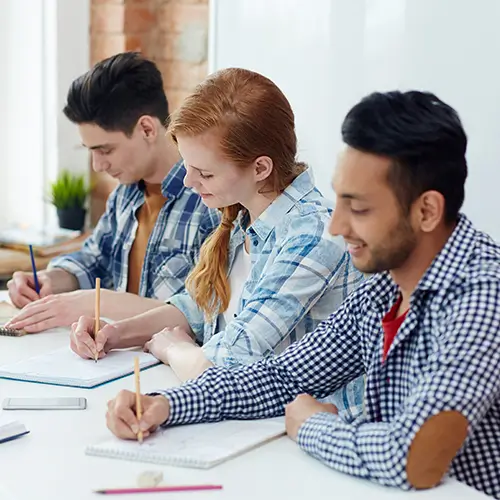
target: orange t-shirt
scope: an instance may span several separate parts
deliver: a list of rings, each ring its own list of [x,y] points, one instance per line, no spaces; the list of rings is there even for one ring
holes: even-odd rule
[[[129,261],[127,291],[131,293],[138,294],[142,273],[144,258],[151,233],[156,223],[159,214],[166,200],[161,191],[161,184],[152,184],[144,183],[145,203],[137,210],[136,214],[138,225],[135,239],[129,254]]]

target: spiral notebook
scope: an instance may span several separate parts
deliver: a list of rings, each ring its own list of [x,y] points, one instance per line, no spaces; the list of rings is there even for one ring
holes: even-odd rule
[[[25,335],[27,333],[23,330],[16,330],[3,326],[21,311],[9,303],[5,301],[0,301],[0,336],[8,336],[17,337]]]
[[[23,360],[18,362],[0,366],[0,378],[4,378],[22,381],[33,382],[82,388],[92,388],[102,384],[131,374],[134,370],[134,357],[138,356],[140,368],[143,369],[160,363],[155,357],[147,353],[131,350],[112,351],[97,362],[89,359],[83,359],[77,355],[68,347],[64,347],[55,351]]]
[[[100,444],[87,446],[85,453],[90,455],[164,465],[193,468],[207,469],[233,458],[285,434],[285,425],[283,417],[269,419],[257,420],[232,420],[220,422],[180,426],[159,430],[141,444],[136,441],[125,441],[114,437]]]

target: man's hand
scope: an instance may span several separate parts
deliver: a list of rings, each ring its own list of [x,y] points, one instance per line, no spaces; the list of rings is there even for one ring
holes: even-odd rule
[[[101,320],[100,323],[101,329],[94,340],[95,319],[93,317],[81,316],[77,323],[73,323],[71,327],[70,342],[70,348],[81,357],[85,359],[94,359],[97,353],[99,359],[105,356],[112,348],[113,343],[120,335],[119,329],[116,325],[108,324]]]
[[[140,395],[141,399],[143,414],[139,423],[136,417],[136,394],[130,391],[123,390],[118,393],[116,398],[108,402],[108,410],[106,416],[107,426],[113,434],[122,439],[137,439],[137,434],[140,429],[143,433],[143,437],[146,437],[156,430],[159,426],[167,420],[170,414],[170,404],[168,399],[163,396],[152,396]]]
[[[304,422],[317,413],[326,412],[337,414],[339,410],[332,404],[319,402],[311,396],[305,394],[301,394],[291,403],[286,406],[285,411],[285,422],[287,434],[291,439],[296,440],[300,428]]]
[[[144,346],[144,351],[150,353],[165,364],[169,365],[169,358],[168,353],[171,348],[180,344],[185,343],[195,345],[195,342],[191,335],[178,327],[173,328],[166,328],[155,334],[153,336]]]
[[[51,279],[46,273],[42,272],[38,273],[37,276],[40,288],[40,296],[35,290],[35,283],[33,274],[19,271],[13,274],[12,279],[8,281],[7,286],[12,304],[19,308],[22,308],[31,303],[47,296],[53,293],[53,289]]]
[[[37,333],[52,328],[68,326],[77,321],[82,316],[91,316],[93,313],[95,294],[94,290],[79,290],[55,295],[51,295],[26,305],[21,312],[8,323],[8,327],[20,330],[24,330],[29,333]]]

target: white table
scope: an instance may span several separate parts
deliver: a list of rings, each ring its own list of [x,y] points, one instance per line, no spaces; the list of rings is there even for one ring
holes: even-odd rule
[[[31,433],[19,439],[0,445],[0,500],[87,500],[101,498],[92,491],[97,488],[135,486],[136,476],[144,470],[162,470],[165,482],[173,484],[190,484],[211,483],[224,485],[223,491],[168,494],[128,495],[116,497],[133,500],[139,498],[154,500],[158,498],[197,500],[201,499],[228,500],[328,499],[365,500],[415,498],[419,500],[474,500],[488,497],[453,480],[447,480],[444,485],[432,490],[409,493],[390,488],[386,488],[333,471],[304,453],[288,438],[284,437],[212,469],[204,470],[156,466],[148,464],[88,456],[84,454],[84,446],[110,437],[105,422],[106,402],[123,389],[133,390],[133,377],[129,376],[94,389],[88,390],[12,381],[0,379],[0,401],[7,397],[36,397],[69,396],[86,397],[89,405],[85,411],[26,411],[4,412],[26,424]],[[55,349],[67,344],[67,332],[46,333],[18,338],[0,337],[0,365]],[[179,384],[173,373],[167,366],[157,366],[141,373],[141,383],[143,392]],[[0,291],[0,301],[5,297]]]

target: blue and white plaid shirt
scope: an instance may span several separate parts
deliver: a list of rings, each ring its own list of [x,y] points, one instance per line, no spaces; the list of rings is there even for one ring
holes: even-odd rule
[[[162,183],[162,193],[167,198],[159,214],[148,241],[139,288],[139,295],[160,300],[165,300],[184,289],[185,279],[195,263],[201,245],[205,239],[219,223],[220,218],[218,212],[207,208],[196,193],[184,186],[183,181],[186,173],[183,162],[179,161],[171,170]],[[52,260],[49,268],[61,268],[73,274],[78,280],[81,289],[94,288],[96,278],[101,277],[103,287],[123,292],[127,290],[129,256],[136,234],[138,223],[135,215],[138,208],[145,203],[145,194],[139,183],[129,185],[119,185],[108,198],[106,211],[100,219],[92,234],[85,242],[81,250]]]
[[[238,248],[244,245],[245,235],[250,239],[250,254],[252,265],[249,277],[245,283],[234,319],[226,325],[222,313],[209,322],[187,291],[168,300],[184,314],[203,349],[206,357],[215,364],[233,368],[241,364],[248,364],[279,352],[308,332],[312,331],[337,308],[348,295],[362,280],[362,275],[353,267],[343,241],[331,238],[327,231],[333,207],[315,187],[311,171],[306,169],[249,227],[246,212],[234,223],[229,246],[229,273],[233,265]]]
[[[381,320],[398,298],[398,290],[388,273],[378,274],[361,285],[329,319],[313,332],[278,356],[234,371],[218,367],[210,368],[196,380],[162,392],[171,401],[171,415],[165,425],[236,418],[245,419],[270,417],[283,414],[284,406],[301,393],[308,393],[317,398],[325,396],[363,373],[367,374],[366,397],[366,415],[350,422],[330,413],[319,413],[311,417],[299,428],[298,443],[305,451],[337,470],[388,485],[411,489],[406,474],[406,462],[410,445],[422,424],[432,416],[444,411],[459,411],[470,423],[467,441],[452,462],[450,475],[492,496],[500,496],[500,247],[486,235],[474,229],[466,217],[461,215],[453,234],[420,281],[412,296],[409,311],[389,351],[386,361],[382,362],[383,338]]]

